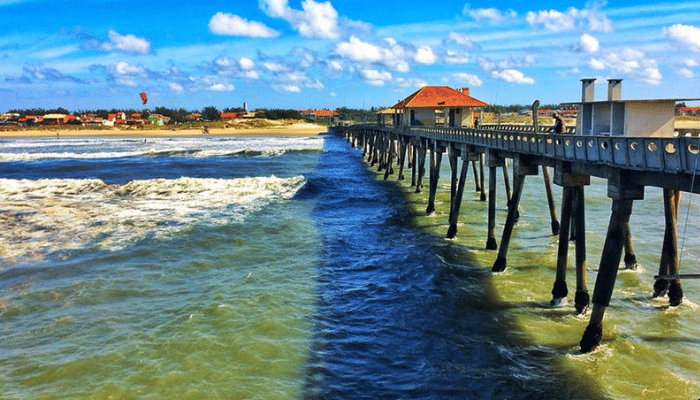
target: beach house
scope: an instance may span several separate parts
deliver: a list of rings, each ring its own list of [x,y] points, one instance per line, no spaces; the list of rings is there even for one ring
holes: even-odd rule
[[[489,104],[470,96],[469,88],[454,89],[447,86],[425,86],[397,103],[391,108],[395,110],[393,125],[402,126],[432,126],[471,127],[474,123],[474,112],[475,108],[485,107]]]

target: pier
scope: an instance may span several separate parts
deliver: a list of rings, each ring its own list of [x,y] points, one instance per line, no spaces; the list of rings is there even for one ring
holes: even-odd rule
[[[663,189],[665,228],[659,271],[654,288],[654,297],[668,294],[671,307],[681,304],[683,295],[678,268],[678,245],[677,222],[678,200],[681,193],[700,193],[700,182],[695,182],[699,165],[700,138],[689,136],[665,137],[640,137],[578,134],[573,127],[562,134],[553,134],[549,126],[499,126],[483,125],[478,128],[452,127],[358,125],[332,128],[334,132],[345,137],[354,146],[362,149],[368,163],[384,173],[384,178],[406,179],[410,171],[411,182],[418,193],[425,189],[423,181],[427,178],[428,200],[427,213],[433,212],[443,154],[447,154],[450,163],[451,181],[449,227],[446,237],[456,237],[460,206],[470,162],[482,201],[488,201],[486,249],[499,251],[492,269],[496,273],[506,269],[509,242],[518,218],[518,205],[526,177],[543,173],[547,189],[546,194],[552,218],[552,234],[559,237],[557,272],[552,291],[552,305],[556,305],[567,296],[566,273],[569,240],[574,237],[576,274],[575,308],[578,313],[585,313],[591,303],[590,321],[580,342],[581,352],[591,351],[599,345],[602,336],[604,311],[609,305],[621,260],[628,266],[636,263],[629,219],[634,200],[644,200],[644,187],[651,186]],[[590,298],[585,275],[586,257],[585,242],[584,187],[589,185],[591,175],[607,180],[608,197],[612,199],[611,213],[592,298]],[[496,181],[499,167],[503,170],[508,196],[508,211],[499,245],[495,237]],[[552,183],[562,187],[561,222],[557,218],[549,188],[549,168],[554,170]],[[512,160],[512,189],[509,184],[506,160]],[[485,181],[485,167],[488,168],[488,187]]]

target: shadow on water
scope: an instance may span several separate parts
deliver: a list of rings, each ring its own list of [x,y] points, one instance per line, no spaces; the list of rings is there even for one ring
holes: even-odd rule
[[[319,284],[314,338],[307,366],[303,398],[312,399],[536,399],[604,398],[600,389],[582,375],[567,369],[560,360],[565,350],[535,345],[524,335],[513,319],[507,316],[491,282],[491,275],[480,268],[470,268],[471,253],[464,248],[417,228],[408,201],[398,186],[377,180],[360,159],[360,153],[340,138],[328,136],[320,163],[300,197],[314,197],[317,201],[314,216],[322,236],[323,248],[317,276]]]

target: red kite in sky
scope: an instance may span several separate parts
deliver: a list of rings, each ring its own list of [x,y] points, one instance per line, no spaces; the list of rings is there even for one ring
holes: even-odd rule
[[[146,104],[148,100],[147,98],[147,94],[145,92],[141,92],[140,95],[140,96],[142,100],[144,105]]]

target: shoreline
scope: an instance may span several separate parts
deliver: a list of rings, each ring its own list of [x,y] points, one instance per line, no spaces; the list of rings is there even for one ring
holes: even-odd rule
[[[163,129],[88,129],[72,130],[68,129],[36,130],[32,129],[12,131],[0,131],[0,139],[42,138],[51,137],[133,137],[141,138],[156,137],[184,137],[217,136],[221,137],[232,136],[314,136],[328,132],[328,128],[320,125],[312,126],[305,124],[301,126],[276,126],[264,128],[211,128],[207,134],[203,133],[201,129],[183,129],[179,130]]]

